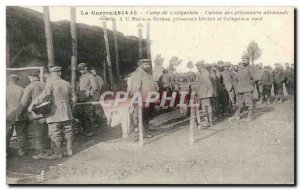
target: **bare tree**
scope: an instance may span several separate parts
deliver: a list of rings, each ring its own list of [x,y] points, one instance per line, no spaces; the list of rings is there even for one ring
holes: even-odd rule
[[[262,50],[261,50],[256,42],[252,40],[249,44],[247,49],[246,54],[247,55],[249,56],[249,60],[253,63],[251,64],[254,65],[254,60],[256,60],[260,58],[262,54]]]
[[[182,60],[178,60],[180,59],[176,56],[174,56],[170,59],[171,60],[169,61],[171,65],[172,63],[175,68],[181,64]]]

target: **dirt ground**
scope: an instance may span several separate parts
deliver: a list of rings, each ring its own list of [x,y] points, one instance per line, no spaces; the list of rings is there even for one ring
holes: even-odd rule
[[[146,139],[143,149],[138,149],[138,138],[136,134],[131,135],[128,139],[121,139],[121,128],[98,130],[96,136],[88,139],[82,138],[75,142],[75,153],[72,157],[54,161],[32,161],[29,155],[24,158],[14,158],[7,161],[7,168],[11,171],[39,173],[42,169],[46,171],[46,180],[42,183],[51,184],[57,183],[84,184],[90,183],[97,184],[151,184],[155,183],[192,184],[294,184],[294,105],[285,102],[281,104],[257,105],[253,121],[249,122],[224,120],[219,122],[212,128],[196,130],[194,145],[189,145],[189,123],[188,118],[174,119],[167,123],[163,123],[168,119],[180,117],[178,109],[170,113],[161,114],[152,121],[153,125],[156,129],[154,138]],[[154,123],[162,123],[161,127]]]

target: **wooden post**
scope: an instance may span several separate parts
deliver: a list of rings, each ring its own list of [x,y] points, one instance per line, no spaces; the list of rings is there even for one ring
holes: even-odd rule
[[[105,86],[107,87],[107,78],[106,69],[107,71],[106,66],[106,59],[104,59],[103,64],[103,78]],[[106,53],[104,49],[103,53],[104,57],[106,57]]]
[[[145,140],[142,138],[144,138],[143,133],[144,133],[143,130],[143,124],[142,109],[142,105],[138,105],[140,104],[136,105],[138,106],[138,119],[139,135],[139,147],[142,148],[144,143],[143,141]]]
[[[194,144],[194,136],[195,120],[195,107],[193,105],[194,100],[193,98],[189,101],[192,101],[192,104],[190,104],[190,130],[189,139],[189,143],[190,145]]]
[[[139,59],[142,59],[143,57],[143,52],[142,37],[142,30],[143,26],[140,22],[137,27],[138,27],[138,31],[139,43]]]
[[[70,26],[71,30],[72,51],[71,64],[71,84],[74,90],[76,89],[76,76],[77,58],[77,40],[76,17],[76,11],[75,7],[71,7],[71,28]]]
[[[40,71],[40,81],[45,82],[44,75],[44,68],[41,68]]]
[[[45,29],[45,33],[47,49],[48,64],[48,68],[49,67],[56,65],[54,63],[53,46],[52,34],[51,27],[50,16],[49,11],[49,7],[45,6],[43,8],[44,23]]]
[[[115,53],[116,69],[116,75],[118,79],[119,77],[119,62],[118,47],[117,37],[116,28],[116,20],[114,17],[112,26],[114,37],[114,43]]]
[[[108,36],[106,26],[106,21],[104,20],[102,24],[103,24],[104,35],[106,50],[106,52],[107,66],[109,78],[110,87],[111,89],[115,89],[114,84],[112,70],[111,64],[111,60],[109,46]]]
[[[148,21],[147,26],[147,34],[146,32],[147,40],[147,59],[151,59],[151,49],[150,34],[150,24]]]
[[[9,55],[10,57],[9,53],[10,49],[9,48],[9,32],[7,28],[6,30],[6,67],[10,67],[10,63],[9,60],[10,62],[10,58]]]
[[[148,21],[147,25],[147,29],[146,33],[147,39],[147,59],[150,59],[151,61],[151,49],[150,34],[150,24]],[[150,65],[151,67],[151,72],[153,75],[152,64],[152,60]]]

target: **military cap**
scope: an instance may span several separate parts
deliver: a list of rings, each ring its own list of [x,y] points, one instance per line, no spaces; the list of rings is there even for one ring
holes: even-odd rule
[[[244,55],[243,54],[242,59],[245,59],[249,60],[249,56],[248,55]]]
[[[199,66],[204,66],[204,60],[200,60],[202,61],[199,61],[194,65]]]
[[[151,60],[149,59],[140,59],[137,64],[138,64],[138,66],[142,65],[142,63],[147,62],[151,62]]]
[[[49,70],[50,73],[55,72],[60,72],[61,71],[61,67],[57,66],[53,66],[55,67],[51,67]]]
[[[221,60],[220,60],[216,63],[219,65],[223,64],[224,62]]]
[[[10,79],[15,79],[19,80],[21,78],[19,76],[15,74],[12,74],[7,77]]]
[[[228,66],[229,67],[230,66],[230,62],[224,62],[224,67]]]
[[[85,63],[82,63],[78,64],[78,69],[80,70],[84,70],[87,66],[87,64]]]
[[[33,76],[38,77],[39,75],[39,70],[30,70],[28,75],[31,76]]]

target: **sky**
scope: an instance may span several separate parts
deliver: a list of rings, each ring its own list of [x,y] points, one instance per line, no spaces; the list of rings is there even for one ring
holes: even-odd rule
[[[169,12],[184,11],[197,11],[203,13],[201,17],[233,17],[221,15],[213,14],[213,12],[224,11],[275,11],[287,11],[288,14],[282,15],[265,15],[261,21],[236,22],[230,21],[184,21],[180,22],[164,21],[150,21],[150,38],[152,42],[151,48],[152,60],[157,54],[161,54],[164,59],[164,66],[167,67],[172,56],[177,56],[182,60],[182,64],[177,68],[177,72],[183,72],[187,71],[186,64],[189,61],[195,62],[203,60],[207,63],[217,62],[218,60],[229,61],[234,64],[236,64],[241,61],[241,56],[246,49],[250,41],[254,40],[259,46],[262,51],[262,56],[255,62],[273,66],[274,63],[283,63],[287,62],[292,63],[294,60],[294,19],[292,7],[200,7],[76,7],[76,18],[78,23],[83,23],[102,27],[101,16],[97,15],[91,15],[92,11],[100,12],[101,11],[125,10],[130,11],[137,11],[141,17],[148,18],[146,17],[158,18],[165,17],[172,18],[194,17],[192,16],[168,15],[169,16],[155,15],[155,13],[165,11]],[[121,32],[125,35],[138,35],[137,25],[142,22],[143,26],[143,37],[146,38],[146,21],[121,21],[117,19],[117,30]],[[70,20],[70,7],[50,7],[50,17],[51,21]],[[42,7],[26,7],[37,11],[42,12]],[[111,22],[107,21],[107,27],[111,30]],[[90,15],[82,15],[81,12],[88,12]],[[234,17],[240,17],[243,15],[238,15]],[[261,15],[251,17],[261,17]],[[128,17],[132,20],[132,15]]]

